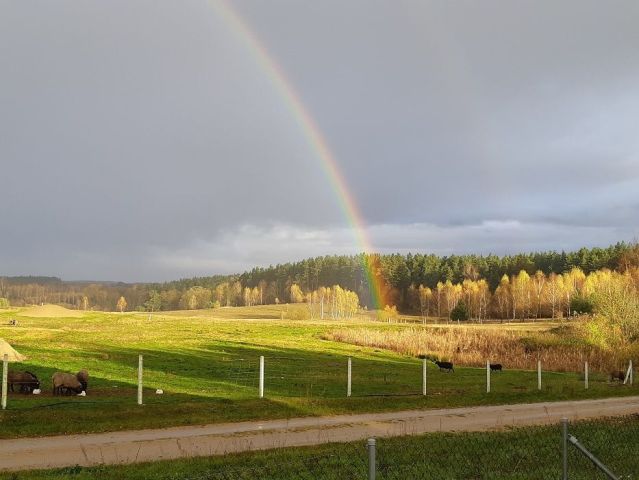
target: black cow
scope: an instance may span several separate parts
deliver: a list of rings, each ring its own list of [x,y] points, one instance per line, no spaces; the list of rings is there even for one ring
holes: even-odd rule
[[[454,372],[454,367],[452,362],[433,361],[439,367],[440,371],[443,371]]]

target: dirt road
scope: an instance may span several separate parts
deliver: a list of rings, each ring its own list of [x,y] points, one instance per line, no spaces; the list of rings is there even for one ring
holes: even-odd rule
[[[67,466],[130,463],[195,456],[220,455],[225,453],[358,440],[368,438],[418,434],[427,432],[496,430],[511,426],[535,425],[559,422],[561,418],[578,419],[639,413],[639,396],[609,399],[492,406],[350,415],[299,418],[258,422],[248,422],[107,433],[7,440],[0,440],[0,470],[16,470],[50,468]]]

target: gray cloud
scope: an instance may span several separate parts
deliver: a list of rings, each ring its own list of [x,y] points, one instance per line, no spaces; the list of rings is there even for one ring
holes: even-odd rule
[[[630,0],[605,5],[595,1],[521,2],[324,1],[320,2],[238,0],[232,3],[284,70],[324,132],[366,220],[376,247],[383,251],[419,250],[499,253],[540,248],[569,248],[632,239],[638,229],[639,147],[639,6]],[[159,1],[67,2],[4,2],[0,19],[0,236],[0,273],[58,274],[66,277],[144,280],[229,271],[317,254],[354,252],[358,250],[326,176],[286,104],[239,36],[221,17],[214,1]],[[489,225],[510,225],[509,229],[490,230]]]

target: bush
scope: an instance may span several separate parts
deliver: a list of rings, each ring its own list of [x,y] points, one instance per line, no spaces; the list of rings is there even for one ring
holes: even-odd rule
[[[577,296],[573,297],[570,303],[570,309],[572,313],[579,314],[586,314],[591,315],[594,311],[594,303],[591,297]]]
[[[306,320],[310,319],[310,312],[308,306],[294,306],[290,305],[288,309],[287,317],[291,320]]]
[[[469,314],[466,306],[463,301],[459,301],[457,305],[451,310],[450,315],[451,320],[456,321],[465,321],[469,319]]]

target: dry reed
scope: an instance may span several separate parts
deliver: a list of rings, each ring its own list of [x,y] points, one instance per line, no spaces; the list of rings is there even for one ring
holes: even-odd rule
[[[504,368],[534,370],[539,358],[545,370],[581,372],[587,359],[591,371],[606,372],[619,369],[628,360],[619,353],[615,353],[591,346],[565,332],[559,333],[544,332],[525,335],[512,331],[470,329],[462,328],[416,328],[397,330],[380,330],[363,328],[337,329],[329,332],[322,337],[326,339],[368,347],[388,349],[404,355],[451,361],[459,365],[479,367],[485,366],[487,359],[494,363],[501,363]]]

